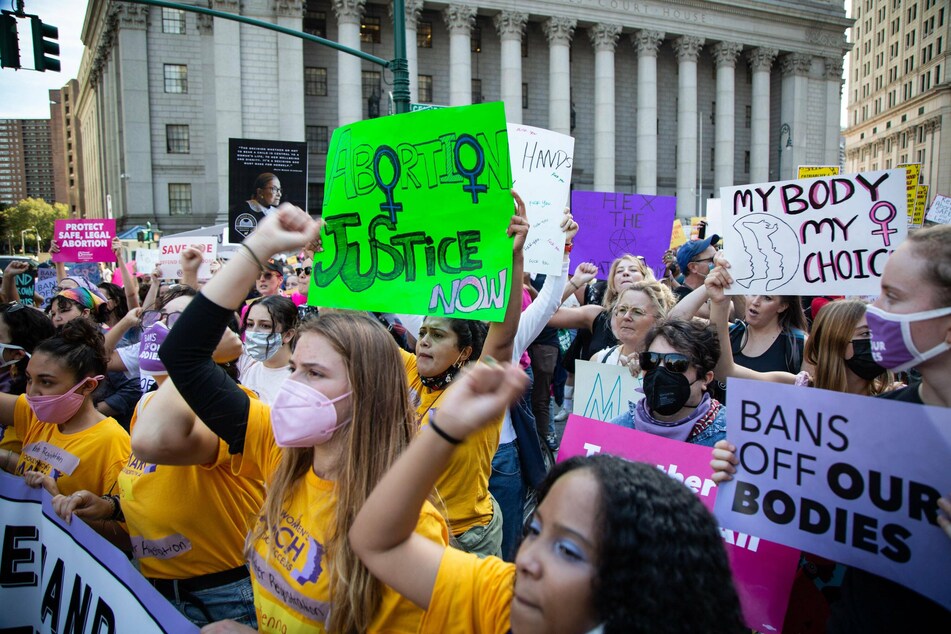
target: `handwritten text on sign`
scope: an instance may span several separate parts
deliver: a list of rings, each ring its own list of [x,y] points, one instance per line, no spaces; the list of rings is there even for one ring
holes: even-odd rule
[[[505,234],[513,209],[507,133],[502,103],[430,110],[364,121],[336,129],[331,140],[325,185],[323,253],[315,254],[310,298],[324,306],[418,314],[428,314],[502,321],[511,279],[512,241]]]
[[[564,249],[564,234],[560,228],[563,212],[569,201],[574,145],[574,138],[537,127],[508,123],[509,146],[512,163],[513,187],[525,201],[530,228],[525,245],[525,271],[532,273],[541,273],[560,276]]]
[[[56,262],[115,262],[115,256],[112,250],[112,241],[116,234],[116,225],[114,219],[76,219],[72,220],[56,220],[54,224],[54,238],[59,248],[59,252],[52,255],[52,260]]]
[[[572,254],[577,261],[594,262],[598,267],[598,279],[606,279],[613,260],[627,254],[643,257],[658,278],[662,278],[664,270],[663,255],[670,245],[673,219],[675,215],[676,197],[581,191],[575,190],[572,194],[572,213],[582,229],[575,238]]]
[[[735,283],[729,291],[734,294],[835,295],[866,295],[879,293],[881,275],[888,256],[907,236],[905,176],[904,169],[721,188],[725,253],[731,264]]]
[[[951,558],[951,542],[936,523],[937,503],[943,492],[951,491],[951,472],[946,468],[951,451],[951,428],[948,409],[809,388],[729,379],[728,436],[737,447],[738,469],[733,481],[721,487],[715,510],[722,526],[741,530],[886,577],[951,608],[951,586],[947,582],[947,563]]]

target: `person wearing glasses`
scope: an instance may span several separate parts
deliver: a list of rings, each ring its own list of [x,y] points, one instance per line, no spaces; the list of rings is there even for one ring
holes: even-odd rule
[[[603,349],[595,353],[591,360],[595,362],[627,366],[635,376],[639,374],[638,355],[644,348],[645,337],[655,323],[664,319],[675,303],[672,293],[666,286],[656,281],[639,281],[622,291],[609,311],[611,318],[611,330],[620,343]]]
[[[308,259],[303,261],[299,267],[295,271],[297,275],[297,287],[295,291],[289,295],[296,306],[300,306],[307,303],[310,281],[312,270],[312,260]]]
[[[713,260],[716,254],[719,241],[719,235],[711,235],[710,237],[700,240],[692,240],[682,245],[678,250],[676,256],[677,263],[684,278],[682,283],[673,291],[679,301],[683,299],[696,289],[702,287],[706,277],[714,268]]]
[[[283,192],[279,178],[274,173],[267,172],[257,175],[253,185],[253,196],[240,205],[229,214],[232,224],[230,235],[230,242],[240,242],[254,230],[262,219],[275,211],[280,203]]]

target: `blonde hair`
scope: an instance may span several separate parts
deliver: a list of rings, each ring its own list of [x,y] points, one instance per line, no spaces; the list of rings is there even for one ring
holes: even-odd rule
[[[804,357],[807,362],[816,368],[812,382],[814,387],[841,392],[848,392],[847,369],[844,357],[847,348],[853,337],[855,328],[866,311],[866,304],[858,300],[837,300],[822,307],[813,323],[810,335],[805,344]],[[881,394],[892,381],[888,372],[868,382],[862,393],[866,395]]]
[[[614,260],[610,268],[607,280],[607,286],[603,300],[601,305],[606,309],[611,309],[616,302],[619,294],[617,289],[614,284],[614,278],[618,267],[623,260],[632,260],[635,264],[638,272],[645,278],[641,281],[656,281],[653,270],[647,266],[643,259],[631,254],[625,254]]]
[[[631,286],[623,290],[616,298],[610,309],[613,316],[613,311],[621,297],[624,293],[634,291],[640,292],[646,295],[650,301],[654,309],[654,318],[657,320],[665,319],[672,308],[676,305],[677,301],[670,289],[655,279],[656,280],[637,282]]]
[[[377,612],[383,595],[383,583],[372,576],[350,547],[348,533],[354,519],[375,486],[415,435],[418,428],[409,396],[409,388],[398,347],[390,334],[375,320],[363,314],[342,313],[326,314],[323,310],[320,316],[304,323],[298,336],[317,335],[324,337],[345,361],[352,392],[352,421],[333,433],[344,436],[342,459],[334,476],[335,511],[326,545],[326,557],[332,608],[326,628],[330,633],[366,632]],[[286,448],[269,484],[267,499],[248,543],[248,549],[267,532],[270,543],[274,543],[283,510],[313,464],[314,449],[310,448]]]

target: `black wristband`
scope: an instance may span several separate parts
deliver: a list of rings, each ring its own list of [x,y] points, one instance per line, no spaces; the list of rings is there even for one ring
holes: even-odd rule
[[[430,410],[429,415],[429,427],[439,435],[443,439],[453,445],[458,445],[462,443],[462,440],[456,438],[450,435],[436,425],[435,416],[436,412],[434,410]]]

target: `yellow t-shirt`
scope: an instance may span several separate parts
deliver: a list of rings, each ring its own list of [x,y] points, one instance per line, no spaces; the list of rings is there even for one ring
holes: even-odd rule
[[[504,634],[510,631],[510,612],[514,591],[516,567],[496,557],[479,558],[475,555],[448,548],[442,557],[428,610],[425,614],[418,634]]]
[[[131,539],[134,557],[138,560],[141,573],[147,578],[168,579],[185,579],[231,569],[245,564],[244,543],[252,523],[263,503],[264,491],[263,482],[234,475],[231,470],[231,456],[226,443],[219,440],[218,454],[214,462],[201,466],[170,466],[149,464],[130,454],[127,462],[118,477],[118,487],[123,511]],[[130,430],[136,424],[138,407],[132,416]],[[145,395],[139,406],[143,405],[150,395]]]
[[[9,425],[7,426],[0,426],[0,450],[10,451],[14,453],[20,453],[22,448],[22,443],[13,425]]]
[[[112,492],[119,472],[131,453],[130,437],[114,418],[106,418],[89,428],[73,434],[64,434],[59,431],[58,425],[40,422],[34,414],[27,401],[25,395],[21,395],[16,402],[14,413],[14,427],[23,444],[16,470],[16,475],[21,475],[26,471],[38,471],[51,476],[56,482],[61,494],[68,495],[81,490],[87,490],[101,496]]]
[[[336,505],[333,482],[321,479],[309,468],[304,479],[293,489],[272,544],[266,535],[254,543],[250,563],[259,631],[286,634],[297,632],[326,632],[325,624],[330,611],[329,576],[325,570],[325,545],[333,528]],[[244,453],[233,457],[235,471],[245,476],[262,477],[267,482],[279,463],[282,450],[276,445],[271,429],[269,408],[258,401],[252,401],[245,439]],[[422,610],[385,585],[381,604],[368,632],[416,633],[423,614]],[[432,505],[426,504],[421,513],[415,532],[441,545],[448,544],[448,532],[445,522]]]
[[[447,519],[452,533],[458,535],[475,526],[485,526],[492,520],[493,510],[488,487],[493,456],[497,450],[504,416],[504,412],[494,421],[466,439],[454,452],[447,467],[437,481],[435,488],[446,508]],[[429,411],[438,412],[439,401],[446,390],[433,391],[423,386],[417,370],[416,356],[401,350],[411,391],[416,395],[420,430],[429,423]]]

